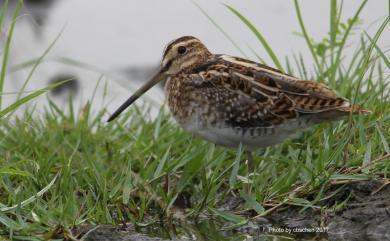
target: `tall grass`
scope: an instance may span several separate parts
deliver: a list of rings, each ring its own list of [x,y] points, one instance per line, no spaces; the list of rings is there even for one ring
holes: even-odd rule
[[[254,158],[255,171],[251,174],[243,161],[244,157],[242,150],[227,150],[191,136],[180,129],[162,108],[157,118],[149,118],[147,106],[134,106],[113,124],[105,124],[106,109],[92,115],[88,102],[80,113],[74,113],[73,102],[69,103],[69,114],[50,100],[46,110],[42,116],[34,116],[30,110],[12,121],[2,118],[0,130],[0,234],[16,240],[42,240],[58,238],[76,239],[74,227],[87,223],[101,223],[120,224],[129,221],[143,227],[158,223],[162,218],[166,221],[174,219],[180,213],[184,220],[193,220],[202,215],[225,221],[222,229],[232,229],[252,221],[252,217],[244,215],[245,211],[252,210],[258,216],[265,216],[279,207],[294,206],[332,211],[335,206],[323,206],[324,201],[330,196],[326,192],[330,187],[351,181],[388,178],[390,163],[390,126],[389,77],[385,70],[389,68],[389,59],[386,51],[376,44],[384,28],[388,27],[389,17],[385,19],[373,37],[362,31],[360,41],[349,62],[344,61],[343,56],[349,35],[356,31],[357,21],[366,1],[362,3],[351,20],[346,23],[341,22],[342,6],[336,1],[330,1],[330,33],[320,42],[313,41],[304,25],[304,19],[298,1],[294,1],[303,38],[312,54],[315,70],[315,80],[324,82],[335,88],[343,95],[372,110],[373,115],[351,117],[346,121],[319,125],[277,146],[258,151]],[[286,59],[285,65],[274,55],[270,45],[252,23],[230,5],[226,7],[256,35],[275,65],[290,71],[297,68],[303,77],[307,69],[299,57]],[[239,199],[245,204],[238,210],[233,209],[229,203]],[[168,190],[164,180],[168,175],[169,181]],[[341,186],[333,194],[345,191]],[[22,102],[27,102],[41,92],[37,93]],[[214,233],[206,233],[205,236],[211,238]],[[11,109],[19,107],[17,103]]]
[[[1,68],[0,77],[0,92],[2,92],[4,87],[4,83],[5,79],[9,54],[11,44],[14,30],[15,29],[16,19],[18,17],[21,5],[21,1],[18,1],[13,15],[11,26],[8,33],[6,40],[3,57]],[[5,2],[2,8],[0,19],[1,19],[0,23],[1,23],[0,28],[1,32],[3,28],[2,23],[3,25],[4,16],[5,16],[8,5],[8,0],[5,0]],[[2,105],[2,98],[0,98],[0,110]]]
[[[70,80],[66,80],[59,83],[53,84],[39,90],[34,91],[30,94],[21,98],[26,86],[31,79],[32,76],[39,64],[51,49],[54,45],[60,36],[62,31],[39,59],[35,61],[34,65],[30,72],[30,73],[24,82],[20,91],[17,95],[16,101],[10,105],[5,108],[2,108],[3,93],[8,64],[9,60],[9,56],[14,30],[16,26],[17,21],[23,2],[22,0],[17,0],[11,23],[7,34],[4,48],[3,53],[0,76],[0,118],[4,117],[8,114],[14,113],[19,107],[43,94],[63,84]],[[0,13],[0,32],[3,33],[3,25],[5,16],[8,6],[8,0],[5,0]]]

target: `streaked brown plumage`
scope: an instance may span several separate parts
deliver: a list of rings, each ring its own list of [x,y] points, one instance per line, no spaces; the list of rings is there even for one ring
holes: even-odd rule
[[[282,142],[288,136],[298,130],[325,121],[337,120],[349,114],[369,113],[369,111],[359,107],[351,105],[346,99],[339,97],[329,88],[322,84],[311,81],[304,80],[285,74],[280,71],[252,61],[226,55],[213,55],[197,38],[186,36],[175,40],[168,45],[164,53],[161,65],[161,69],[154,78],[142,87],[132,96],[110,117],[109,121],[114,119],[140,96],[154,85],[163,79],[168,79],[165,88],[169,107],[175,119],[186,130],[212,142],[234,148],[242,144],[248,150],[253,150]]]

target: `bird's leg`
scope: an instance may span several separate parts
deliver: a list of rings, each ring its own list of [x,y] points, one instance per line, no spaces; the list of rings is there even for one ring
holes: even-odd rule
[[[250,182],[249,184],[250,178],[250,174],[254,172],[254,165],[252,153],[251,151],[244,151],[246,157],[245,162],[245,163],[247,167],[247,177],[248,183],[244,186],[245,192],[249,194],[251,192],[251,188],[252,186]]]
[[[165,176],[164,174],[164,181],[165,179],[164,184],[164,190],[166,194],[168,194],[169,188],[169,177],[168,172]]]
[[[248,168],[248,173],[252,173],[256,170],[254,170],[255,166],[253,159],[253,156],[251,151],[245,151],[246,158],[245,162]]]

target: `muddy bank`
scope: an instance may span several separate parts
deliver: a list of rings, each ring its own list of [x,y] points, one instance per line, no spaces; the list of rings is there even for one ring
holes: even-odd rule
[[[273,223],[277,223],[279,226],[291,228],[311,228],[326,227],[326,234],[315,233],[319,236],[325,237],[329,240],[346,240],[350,241],[361,240],[369,240],[373,241],[380,240],[390,240],[390,186],[385,183],[377,181],[365,181],[346,184],[342,187],[334,187],[343,189],[342,190],[322,204],[336,209],[334,211],[330,210],[326,211],[319,210],[315,211],[308,209],[304,211],[296,208],[292,208],[282,211],[273,213],[269,218]],[[347,203],[337,210],[337,205],[345,201]]]
[[[390,240],[390,186],[381,182],[365,182],[363,183],[357,183],[357,185],[351,185],[348,187],[352,195],[351,199],[342,210],[336,212],[336,216],[330,219],[328,226],[329,229],[328,234],[332,240],[376,240]]]
[[[238,235],[251,236],[255,239],[262,237],[267,240],[266,236],[281,237],[277,240],[295,239],[326,240],[338,241],[345,240],[351,241],[360,240],[376,241],[381,240],[390,240],[390,186],[380,181],[365,181],[339,185],[327,192],[336,194],[320,204],[328,209],[304,209],[296,207],[290,207],[283,210],[274,212],[266,218],[258,218],[248,225],[229,231],[222,231],[221,226],[227,225],[210,221],[203,222],[203,225],[188,225],[192,228],[184,227],[188,224],[179,224],[176,231],[182,229],[187,231],[171,236],[163,235],[167,237],[182,237],[186,240],[191,240],[199,235],[205,240],[226,240],[237,240]],[[78,231],[79,235],[84,236],[84,240],[88,240],[149,241],[162,241],[170,239],[155,238],[157,232],[140,231],[135,229],[132,225],[114,227],[109,225],[100,225],[98,226],[86,226]],[[234,201],[236,208],[240,207],[241,202]],[[336,188],[342,191],[335,192]],[[345,205],[339,205],[345,201]],[[215,227],[210,230],[210,226]],[[172,239],[178,241],[182,239]],[[216,233],[210,236],[212,232]]]

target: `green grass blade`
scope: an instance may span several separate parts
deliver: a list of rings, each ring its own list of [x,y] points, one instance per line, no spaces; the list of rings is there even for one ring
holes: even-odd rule
[[[264,212],[265,210],[263,206],[258,202],[257,203],[256,196],[253,194],[248,194],[243,191],[240,191],[240,196],[246,201],[245,206],[246,206],[254,210],[258,214],[260,214]]]
[[[306,30],[302,16],[299,4],[297,0],[294,0],[296,13],[297,15],[301,30],[304,38],[308,46],[314,60],[317,68],[320,73],[321,75],[322,73],[322,66],[321,66],[315,51],[314,47]]]
[[[247,221],[244,217],[236,215],[232,213],[222,210],[217,209],[210,207],[209,208],[210,210],[218,216],[223,218],[236,224],[239,223],[246,223]]]
[[[1,167],[0,170],[0,175],[5,175],[3,174],[12,175],[17,175],[25,177],[29,177],[33,178],[33,177],[30,172],[28,172],[21,170],[16,169],[8,167]]]
[[[234,161],[234,165],[229,179],[229,185],[232,189],[236,183],[237,178],[240,164],[243,151],[242,149],[242,145],[241,144],[237,150],[237,152],[236,157]]]
[[[4,84],[6,73],[7,65],[9,56],[9,52],[11,47],[11,44],[15,27],[17,18],[19,14],[22,3],[21,1],[18,1],[16,5],[12,19],[12,21],[7,37],[5,45],[4,54],[2,62],[2,64],[0,76],[0,93],[3,92]],[[2,107],[2,98],[0,95],[0,111]]]
[[[376,123],[376,128],[380,136],[381,141],[384,149],[386,153],[390,153],[390,146],[388,142],[385,137],[385,136],[382,131],[380,126],[377,124]]]
[[[2,118],[6,115],[11,112],[13,112],[22,105],[43,94],[63,84],[70,80],[67,80],[60,82],[50,85],[24,97],[10,105],[3,110],[0,111],[0,118]]]
[[[363,160],[362,166],[367,166],[371,160],[372,152],[372,143],[370,140],[366,145],[366,149],[365,154]],[[362,170],[363,173],[368,174],[369,170],[370,169],[366,168]]]
[[[366,52],[364,56],[362,67],[360,70],[358,82],[356,86],[356,89],[354,97],[352,103],[356,103],[357,96],[358,96],[362,80],[368,68],[370,61],[372,52],[375,47],[376,44],[379,39],[379,38],[388,24],[390,20],[390,16],[388,16],[383,22],[377,31],[374,37],[371,42],[371,43]]]
[[[40,197],[50,189],[54,184],[58,177],[60,173],[57,173],[51,181],[50,183],[37,193],[29,198],[21,202],[20,204],[14,205],[10,207],[6,207],[0,208],[1,213],[2,212],[6,212],[11,211],[19,207],[23,207],[33,202],[39,197]]]
[[[231,37],[223,29],[218,23],[216,23],[212,17],[197,3],[194,1],[192,1],[195,5],[208,19],[223,35],[227,38],[240,53],[245,57],[247,57],[247,55],[245,53]]]
[[[255,28],[253,24],[236,10],[230,6],[226,4],[224,4],[227,8],[241,20],[255,35],[260,42],[263,46],[275,65],[279,70],[284,71],[284,70],[278,59],[272,49],[267,42],[261,33]]]
[[[99,86],[101,82],[104,77],[104,76],[105,75],[101,74],[98,79],[96,83],[95,87],[93,91],[91,99],[90,98],[91,104],[94,102],[97,91]]]
[[[8,0],[5,0],[2,7],[1,6],[0,21],[0,31],[1,33],[2,29],[5,13],[6,15],[6,11],[8,7]]]
[[[334,47],[336,40],[337,33],[338,29],[337,9],[337,1],[335,0],[331,0],[330,22],[330,41],[331,47]]]
[[[49,46],[39,58],[35,61],[33,66],[27,78],[23,84],[17,97],[17,100],[19,100],[28,83],[31,79],[35,71],[38,67],[39,65],[47,55],[54,46],[64,31],[65,28],[65,26],[55,38]]]
[[[341,12],[343,4],[343,0],[342,2],[341,0],[340,11],[338,11],[338,7],[337,0],[331,0],[330,23],[330,33],[329,31],[330,39],[330,51],[331,49],[330,56],[331,66],[334,66],[334,60],[335,62],[334,56],[335,48],[337,47],[336,44],[337,37],[339,29],[340,23]]]
[[[18,230],[20,227],[19,223],[10,218],[4,213],[0,212],[0,223],[4,225],[6,227],[11,230]],[[5,238],[4,240],[6,240]]]
[[[168,159],[170,152],[171,147],[170,145],[167,149],[166,153],[164,155],[161,160],[160,160],[158,165],[154,173],[153,177],[155,178],[161,175],[163,169],[165,164]]]
[[[254,54],[260,63],[265,64],[266,64],[265,60],[262,58],[261,57],[252,47],[248,45],[248,47],[252,53],[253,54]]]
[[[372,44],[374,44],[376,51],[378,52],[386,66],[390,69],[390,60],[383,51],[383,50],[380,49],[377,44],[373,42],[372,38],[369,36],[367,32],[365,32],[365,36],[369,39]]]
[[[353,27],[357,21],[361,12],[363,9],[368,0],[364,0],[353,17],[349,23],[347,28],[341,41],[339,47],[338,45],[338,50],[335,59],[335,61],[331,67],[330,78],[330,83],[334,83],[335,81],[336,72],[340,63],[343,50],[346,43],[348,37]]]

